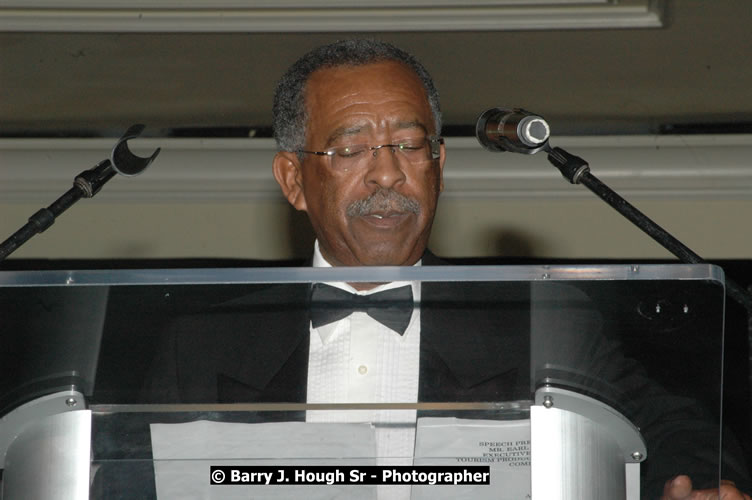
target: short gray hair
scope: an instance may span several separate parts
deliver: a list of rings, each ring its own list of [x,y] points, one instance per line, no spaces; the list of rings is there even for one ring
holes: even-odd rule
[[[305,100],[305,87],[312,73],[320,69],[343,66],[357,66],[386,61],[396,61],[404,64],[414,71],[423,84],[433,116],[436,134],[441,133],[441,113],[438,92],[429,73],[416,58],[404,51],[386,42],[370,39],[351,39],[337,42],[314,49],[296,61],[283,76],[277,85],[273,105],[273,125],[275,137],[279,151],[297,151],[304,149],[306,129],[308,119]]]

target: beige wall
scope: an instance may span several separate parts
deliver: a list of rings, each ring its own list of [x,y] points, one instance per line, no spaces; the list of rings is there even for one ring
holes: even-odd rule
[[[440,252],[449,255],[520,255],[542,257],[581,258],[670,258],[671,254],[601,201],[595,198],[591,200],[525,201],[484,202],[480,201],[445,203],[439,215],[432,245]],[[704,258],[752,258],[752,233],[749,229],[752,218],[752,201],[699,201],[677,200],[669,201],[640,200],[633,202],[637,207]]]
[[[94,200],[82,200],[65,214],[46,232],[35,237],[12,256],[19,258],[128,258],[225,257],[272,259],[307,255],[310,235],[304,219],[295,215],[282,200],[262,200],[246,203],[112,203]],[[473,256],[520,255],[541,257],[606,258],[665,258],[671,256],[599,200],[517,201],[446,199],[442,201],[430,245],[437,254],[448,256]],[[752,258],[752,201],[641,200],[634,204],[705,258]],[[51,200],[45,200],[38,205],[24,203],[0,204],[0,233],[3,239],[23,224],[29,215]]]

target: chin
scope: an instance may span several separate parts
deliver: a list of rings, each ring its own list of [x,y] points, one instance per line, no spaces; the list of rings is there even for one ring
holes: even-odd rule
[[[382,241],[368,247],[364,253],[364,257],[368,259],[369,265],[392,266],[409,266],[414,264],[421,259],[426,248],[426,244],[418,239],[404,237],[396,241]]]
[[[412,261],[409,254],[381,253],[375,253],[371,252],[367,255],[364,255],[359,261],[366,266],[395,266],[412,265],[420,259],[420,256]]]

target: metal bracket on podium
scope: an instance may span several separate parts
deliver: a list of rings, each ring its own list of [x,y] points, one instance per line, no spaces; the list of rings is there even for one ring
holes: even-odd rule
[[[638,428],[611,407],[595,399],[568,390],[551,387],[544,387],[536,391],[535,404],[531,409],[531,466],[532,498],[552,500],[594,500],[606,498],[614,500],[639,500],[639,463],[647,457],[646,446]]]
[[[5,500],[36,499],[85,500],[89,498],[89,474],[91,455],[91,412],[86,409],[84,396],[80,392],[69,390],[41,397],[18,407],[0,419],[0,467],[4,468],[1,498]]]

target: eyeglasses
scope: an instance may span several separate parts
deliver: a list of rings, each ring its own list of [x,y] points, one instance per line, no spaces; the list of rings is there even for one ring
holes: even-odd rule
[[[352,170],[365,167],[371,159],[376,157],[380,149],[387,148],[401,161],[414,165],[426,164],[440,157],[440,145],[444,143],[444,139],[437,136],[410,138],[395,144],[387,144],[372,146],[365,144],[355,144],[331,148],[324,151],[318,151],[298,150],[297,153],[303,153],[329,157],[332,170]]]

